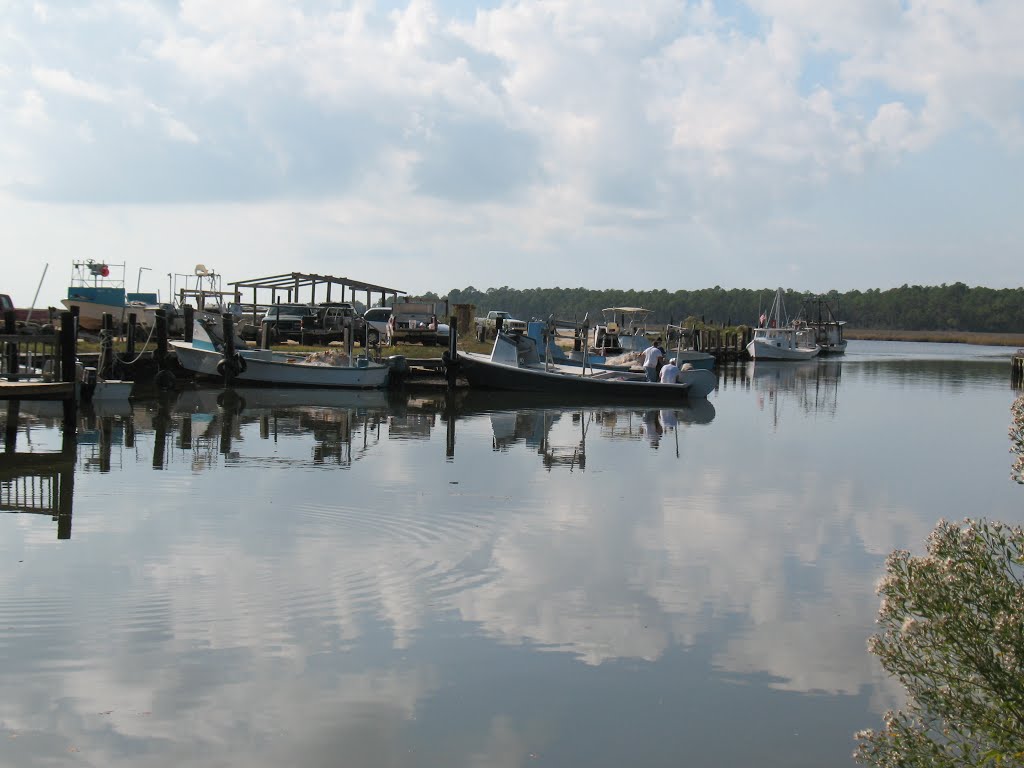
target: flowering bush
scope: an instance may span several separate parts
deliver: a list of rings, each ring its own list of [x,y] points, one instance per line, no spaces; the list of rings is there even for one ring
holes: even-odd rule
[[[883,630],[869,640],[869,647],[887,671],[901,680],[907,691],[906,710],[886,713],[883,730],[858,732],[859,746],[854,756],[860,763],[878,766],[1024,766],[1024,529],[995,522],[965,520],[962,525],[940,521],[928,539],[926,556],[916,557],[901,549],[887,558],[886,575],[877,589],[882,598],[878,621]]]

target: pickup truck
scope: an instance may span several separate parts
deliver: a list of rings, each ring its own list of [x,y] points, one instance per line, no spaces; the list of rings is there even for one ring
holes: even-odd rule
[[[311,345],[326,344],[330,342],[343,340],[346,319],[350,319],[354,341],[362,343],[364,339],[364,323],[350,303],[325,303],[318,305],[286,304],[276,305],[268,310],[261,321],[258,338],[262,338],[262,331],[266,327],[270,343],[274,344],[286,340],[292,340]]]
[[[3,328],[5,313],[9,311],[14,311],[16,322],[23,322],[29,319],[29,310],[22,308],[20,309],[16,308],[10,296],[5,294],[0,294],[0,328]],[[48,316],[47,310],[43,310],[35,309],[32,317],[36,322],[43,323],[47,322]]]
[[[434,345],[447,343],[449,335],[448,326],[441,322],[447,315],[447,302],[403,302],[394,304],[389,320],[392,343],[421,343],[425,345]]]
[[[482,341],[488,338],[492,338],[496,335],[497,320],[502,319],[502,329],[507,332],[512,331],[519,331],[525,333],[527,329],[527,325],[525,321],[514,319],[508,311],[494,310],[488,312],[485,317],[476,317],[475,322],[476,334],[478,339]]]

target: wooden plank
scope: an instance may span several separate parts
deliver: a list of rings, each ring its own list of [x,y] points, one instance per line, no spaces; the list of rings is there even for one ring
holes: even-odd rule
[[[35,400],[66,400],[74,397],[75,387],[74,382],[29,382],[21,381],[13,382],[0,380],[0,400],[14,399]]]

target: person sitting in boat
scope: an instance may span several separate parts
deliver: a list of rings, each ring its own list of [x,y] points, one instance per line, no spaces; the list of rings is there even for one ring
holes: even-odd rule
[[[648,382],[658,382],[658,363],[663,357],[663,352],[657,345],[653,343],[641,353],[642,363],[646,376]]]
[[[676,358],[672,358],[661,368],[660,375],[660,382],[670,384],[677,383],[679,371]]]

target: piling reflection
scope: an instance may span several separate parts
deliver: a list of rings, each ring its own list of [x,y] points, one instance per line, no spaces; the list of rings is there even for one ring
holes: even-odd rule
[[[76,410],[73,403],[31,403],[24,414],[20,401],[9,401],[6,408],[4,452],[0,461],[0,511],[18,513],[49,515],[57,525],[57,539],[71,539],[76,455]],[[58,423],[62,435],[60,451],[45,450],[37,451],[31,446],[33,427],[44,429]],[[25,440],[30,443],[28,451],[18,451],[18,438],[23,428]],[[34,416],[32,406],[41,407],[45,415],[41,417]]]

